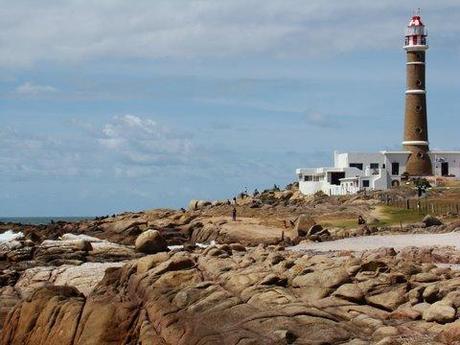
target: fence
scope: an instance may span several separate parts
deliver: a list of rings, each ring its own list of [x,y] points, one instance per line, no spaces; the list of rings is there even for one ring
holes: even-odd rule
[[[460,202],[447,200],[423,199],[412,198],[400,199],[402,198],[394,199],[387,196],[384,201],[386,205],[409,210],[417,210],[420,214],[443,215],[460,215]]]

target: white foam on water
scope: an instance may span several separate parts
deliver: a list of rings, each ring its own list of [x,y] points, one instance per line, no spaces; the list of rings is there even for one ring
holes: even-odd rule
[[[209,243],[211,244],[201,243],[195,243],[195,245],[199,248],[205,249],[206,248],[210,246],[212,246],[216,244],[217,243],[213,240]],[[171,245],[167,247],[171,250],[183,249],[185,247],[182,245]]]
[[[14,233],[13,231],[9,230],[5,232],[0,234],[0,243],[5,242],[9,242],[15,240],[20,239],[24,237],[23,233],[21,232]]]

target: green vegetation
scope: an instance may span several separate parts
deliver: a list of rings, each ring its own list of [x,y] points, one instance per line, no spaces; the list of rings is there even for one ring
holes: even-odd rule
[[[424,215],[419,213],[417,209],[408,209],[389,206],[379,206],[378,212],[379,216],[376,215],[378,222],[370,225],[375,226],[393,226],[401,224],[420,222],[423,219]],[[334,227],[347,229],[350,228],[354,228],[358,226],[357,217],[352,218],[348,217],[341,218],[323,219],[319,218],[318,221],[319,223],[326,227]]]
[[[382,215],[377,225],[381,226],[384,225],[397,225],[401,223],[405,224],[406,223],[412,223],[419,222],[423,219],[424,215],[420,213],[417,209],[408,209],[389,206],[382,206],[380,209]]]

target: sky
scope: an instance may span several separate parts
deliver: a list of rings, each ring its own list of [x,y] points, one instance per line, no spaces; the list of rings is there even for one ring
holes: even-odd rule
[[[403,32],[414,9],[420,7],[429,33],[430,48],[427,53],[427,99],[431,148],[459,149],[460,62],[460,5],[459,1],[269,0],[97,0],[14,0],[0,0],[0,216],[91,216],[162,207],[185,208],[190,199],[226,199],[245,189],[268,188],[276,184],[283,186],[295,180],[295,168],[331,165],[333,151],[372,151],[401,148],[405,89],[405,58],[403,48]]]

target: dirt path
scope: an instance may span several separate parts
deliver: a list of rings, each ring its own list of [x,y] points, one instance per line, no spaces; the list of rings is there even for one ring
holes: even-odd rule
[[[411,246],[419,247],[436,246],[452,246],[459,250],[460,250],[460,232],[450,232],[452,233],[434,234],[386,235],[368,236],[349,238],[340,240],[324,242],[319,242],[303,243],[289,248],[292,250],[299,251],[305,250],[326,251],[337,251],[344,250],[357,251],[372,250],[385,247],[398,249]]]

